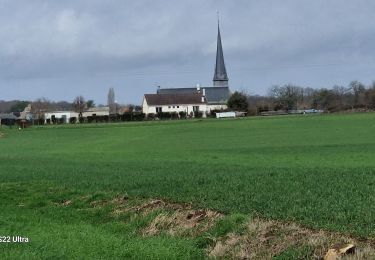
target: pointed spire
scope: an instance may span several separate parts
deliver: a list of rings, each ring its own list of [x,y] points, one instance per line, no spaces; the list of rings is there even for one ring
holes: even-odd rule
[[[219,17],[218,15],[218,30],[217,43],[216,62],[215,71],[213,81],[214,86],[228,86],[228,78],[225,66],[223,51],[222,46],[220,30]]]

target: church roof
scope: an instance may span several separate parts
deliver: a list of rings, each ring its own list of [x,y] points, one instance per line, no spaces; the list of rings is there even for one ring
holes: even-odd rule
[[[170,105],[197,104],[204,103],[207,101],[202,102],[202,94],[198,93],[188,93],[184,94],[178,93],[170,93],[166,94],[145,94],[144,97],[145,98],[148,105],[154,105],[152,106],[163,105]]]
[[[230,92],[229,87],[201,87],[199,91],[196,87],[194,88],[165,88],[159,89],[158,88],[157,93],[162,94],[184,94],[199,93],[203,94],[203,89],[205,89],[205,96],[207,100],[208,103],[226,103],[230,95]]]
[[[219,23],[218,25],[217,45],[216,59],[216,63],[214,75],[213,79],[214,83],[216,81],[228,81],[228,78],[225,65],[224,58],[223,50],[222,46],[220,30]]]

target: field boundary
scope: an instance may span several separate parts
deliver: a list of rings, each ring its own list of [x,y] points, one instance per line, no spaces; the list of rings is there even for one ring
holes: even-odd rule
[[[150,199],[138,204],[129,206],[127,201],[132,199],[124,196],[120,196],[112,199],[94,201],[90,203],[96,207],[113,206],[112,215],[118,217],[124,214],[132,214],[146,216],[153,216],[149,223],[138,232],[143,236],[148,237],[160,235],[166,235],[174,237],[187,237],[191,239],[199,238],[206,240],[205,252],[207,256],[215,258],[248,259],[269,259],[292,251],[292,254],[302,254],[314,259],[323,259],[330,250],[339,251],[350,244],[354,245],[355,249],[346,256],[350,259],[368,259],[375,256],[375,239],[363,239],[337,232],[333,232],[325,230],[308,228],[296,223],[265,219],[259,216],[254,216],[239,214],[232,214],[226,215],[220,212],[209,209],[198,209],[189,204],[171,202],[161,199]],[[223,226],[231,226],[224,231],[219,231]]]

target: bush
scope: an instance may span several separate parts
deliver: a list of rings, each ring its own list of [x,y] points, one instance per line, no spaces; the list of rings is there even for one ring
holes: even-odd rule
[[[121,116],[121,120],[124,121],[131,121],[132,119],[132,113],[130,112],[126,112]]]
[[[44,125],[45,123],[45,122],[44,118],[40,118],[37,120],[37,124],[40,125]]]
[[[88,123],[92,123],[94,121],[94,117],[92,116],[87,116],[87,121]]]
[[[171,119],[178,119],[179,118],[179,114],[176,112],[171,112]]]
[[[46,124],[51,124],[51,119],[46,119]]]
[[[194,111],[194,117],[197,118],[202,118],[203,114],[203,112],[201,111]]]
[[[121,121],[122,118],[121,117],[119,114],[112,114],[110,115],[109,116],[109,120],[112,122],[117,122]]]
[[[256,116],[258,112],[257,113],[257,108],[256,107],[252,107],[248,109],[247,114],[249,116]]]
[[[16,120],[12,119],[0,119],[0,126],[2,125],[13,126],[16,122]]]
[[[184,111],[180,111],[179,114],[180,118],[186,118],[187,113]]]
[[[156,116],[154,113],[150,113],[148,114],[147,115],[147,119],[150,120],[154,120]]]
[[[77,118],[75,117],[71,117],[69,120],[69,121],[71,124],[75,124],[77,120]]]
[[[167,112],[161,112],[157,113],[159,119],[171,119],[171,113]]]
[[[31,121],[21,120],[17,120],[17,125],[21,128],[23,129],[24,128],[30,127],[31,125]]]
[[[103,122],[109,122],[109,116],[107,115],[103,115],[105,116],[101,116],[101,120],[103,120]]]
[[[140,112],[133,112],[133,113],[132,117],[133,121],[143,121],[145,118],[145,114]]]

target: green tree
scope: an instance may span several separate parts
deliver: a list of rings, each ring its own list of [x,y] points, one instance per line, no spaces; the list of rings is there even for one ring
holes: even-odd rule
[[[87,108],[92,108],[96,106],[94,102],[94,100],[87,100],[86,104],[87,106]]]
[[[10,107],[9,112],[20,112],[24,111],[24,109],[31,103],[28,101],[18,101]]]
[[[247,111],[248,107],[248,99],[247,95],[241,92],[236,91],[236,92],[233,93],[228,100],[227,104],[230,109],[237,111]]]

